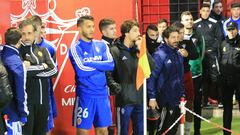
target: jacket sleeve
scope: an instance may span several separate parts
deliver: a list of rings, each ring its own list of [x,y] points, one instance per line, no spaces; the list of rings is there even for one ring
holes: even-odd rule
[[[49,77],[57,75],[58,69],[57,71],[57,67],[54,61],[51,57],[50,53],[49,52],[46,48],[42,48],[42,51],[45,59],[44,64],[45,62],[48,66],[48,68],[46,69],[44,69],[44,71],[40,73],[37,74],[37,77]]]
[[[81,56],[81,55],[78,54],[76,48],[76,46],[72,45],[69,51],[68,55],[71,63],[76,73],[77,74],[81,77],[86,77],[91,76],[95,74],[101,72],[99,71],[94,68],[93,68],[83,65],[83,60]]]
[[[156,53],[155,53],[153,57],[153,58],[155,62],[155,67],[151,74],[150,78],[148,79],[147,80],[147,90],[148,98],[151,99],[156,98],[157,88],[157,83],[160,76],[164,76],[162,75],[163,61],[161,59],[160,55]]]
[[[84,62],[84,65],[90,67],[98,69],[96,70],[105,71],[112,71],[114,67],[114,62],[111,54],[110,53],[108,46],[105,43],[103,47],[102,61],[96,61]]]
[[[27,101],[26,84],[26,69],[24,65],[20,59],[16,62],[16,61],[13,62],[15,63],[5,63],[8,68],[8,69],[13,75],[14,76],[15,92],[14,94],[16,98],[17,108],[18,111],[21,117],[22,118],[27,117],[27,116],[29,113],[27,105]],[[18,58],[19,57],[15,57],[15,60],[17,60]]]
[[[12,92],[12,91],[8,78],[8,74],[5,67],[2,62],[0,58],[0,94],[3,94],[1,95],[0,96],[0,97],[4,96],[3,98],[4,98],[5,97],[5,99],[2,99],[1,98],[0,106],[0,110],[8,103],[10,102],[12,97],[13,97]],[[9,96],[10,97],[6,97],[5,96],[6,96],[7,93]],[[3,91],[4,93],[4,94],[2,93]]]
[[[119,80],[115,77],[117,77],[117,66],[119,66],[118,58],[119,56],[119,52],[118,48],[114,46],[115,47],[111,47],[110,50],[111,53],[115,64],[114,69],[113,71],[108,71],[106,72],[107,84],[110,90],[110,94],[119,94],[121,91],[121,85],[116,81]]]

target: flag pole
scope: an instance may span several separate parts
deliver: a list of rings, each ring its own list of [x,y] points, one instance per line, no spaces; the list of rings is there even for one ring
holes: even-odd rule
[[[147,84],[146,86],[147,82],[146,84],[146,78],[144,78],[143,89],[143,110],[144,114],[143,112],[144,116],[144,120],[143,118],[144,124],[144,135],[147,135]]]

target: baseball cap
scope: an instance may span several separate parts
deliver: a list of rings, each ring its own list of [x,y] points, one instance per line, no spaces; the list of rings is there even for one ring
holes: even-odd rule
[[[234,22],[229,22],[227,25],[227,30],[231,30],[238,29],[238,24]]]
[[[153,120],[158,120],[160,117],[160,113],[155,109],[148,109],[147,112],[147,119],[150,120],[155,121]]]

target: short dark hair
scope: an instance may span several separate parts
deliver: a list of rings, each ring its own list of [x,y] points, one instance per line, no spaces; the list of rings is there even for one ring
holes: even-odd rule
[[[22,36],[21,32],[18,28],[14,27],[10,27],[10,29],[9,27],[5,33],[5,41],[7,45],[16,45],[18,43]]]
[[[121,28],[121,32],[122,36],[125,36],[125,33],[128,33],[132,28],[132,27],[136,26],[139,27],[138,21],[137,23],[135,20],[127,20],[123,22],[123,25],[122,23],[120,30]]]
[[[184,28],[184,26],[181,22],[177,21],[175,22],[170,26],[176,27],[175,28],[179,31],[181,31],[179,30]]]
[[[101,19],[99,23],[99,29],[102,33],[102,30],[106,28],[108,26],[116,23],[113,19],[109,18],[103,18],[105,19]]]
[[[210,9],[210,4],[204,3],[202,5],[201,3],[200,9],[201,9],[206,7]]]
[[[149,24],[147,27],[146,32],[149,30],[158,31],[158,30],[157,26],[153,24]]]
[[[83,24],[84,21],[87,20],[94,21],[94,18],[92,16],[88,15],[80,17],[77,21],[77,27],[78,27]]]
[[[163,23],[163,22],[167,24],[168,24],[168,21],[165,19],[160,19],[159,21],[158,19],[158,24]]]
[[[233,8],[240,7],[240,2],[235,2],[231,4],[231,8]]]
[[[42,25],[42,21],[41,17],[38,16],[38,15],[34,15],[28,18],[32,21],[32,22],[36,24],[37,23],[41,26]]]
[[[215,0],[212,5],[213,9],[215,5],[221,3],[223,3],[219,0]]]
[[[24,20],[19,24],[19,28],[21,29],[26,26],[31,25],[32,25],[34,31],[38,30],[37,29],[36,26],[32,21],[32,20],[28,18]]]
[[[180,19],[182,22],[182,17],[185,15],[191,15],[192,16],[191,12],[189,11],[185,11],[181,13]]]
[[[162,34],[163,38],[167,38],[168,39],[171,33],[174,32],[178,32],[178,29],[177,31],[176,27],[171,26],[169,27],[168,28],[164,30]]]

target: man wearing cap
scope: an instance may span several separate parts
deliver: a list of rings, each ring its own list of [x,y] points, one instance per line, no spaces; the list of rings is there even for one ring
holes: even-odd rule
[[[235,96],[239,99],[239,90],[240,86],[238,82],[240,78],[240,37],[238,33],[238,24],[234,22],[229,22],[226,27],[227,31],[227,35],[226,39],[222,42],[220,49],[220,59],[219,57],[220,63],[220,69],[222,78],[223,98],[223,104],[224,108],[223,117],[223,126],[226,128],[231,129],[232,115],[233,101],[232,101],[234,92],[238,96]],[[224,135],[229,135],[232,133],[225,131],[224,130]]]
[[[240,28],[240,2],[235,2],[237,3],[232,3],[231,6],[231,17],[224,22],[223,27],[224,31],[224,35],[226,38],[227,34],[227,28],[226,28],[228,23],[230,22],[234,22],[238,24],[238,32],[240,35],[240,30],[239,32]]]

